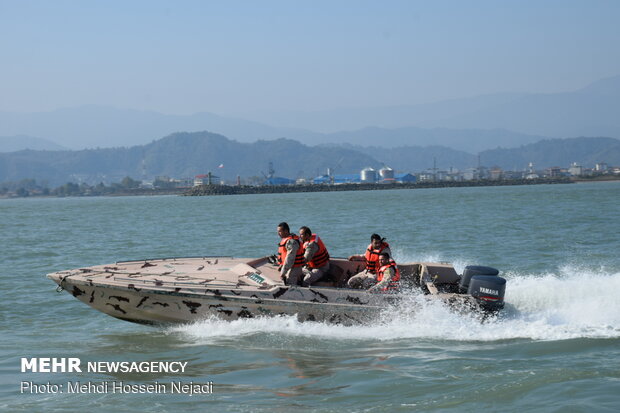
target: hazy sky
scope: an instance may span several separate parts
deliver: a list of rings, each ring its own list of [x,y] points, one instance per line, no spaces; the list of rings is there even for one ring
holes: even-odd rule
[[[0,111],[20,112],[41,111],[86,104],[97,104],[183,115],[201,111],[230,115],[241,115],[258,111],[317,110],[356,106],[378,106],[420,103],[499,92],[554,92],[576,90],[595,80],[620,74],[620,1],[497,1],[335,1],[60,1],[0,0]]]

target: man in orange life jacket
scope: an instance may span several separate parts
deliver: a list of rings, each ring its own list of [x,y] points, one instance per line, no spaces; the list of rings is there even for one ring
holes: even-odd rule
[[[398,290],[400,287],[400,273],[394,260],[390,258],[389,254],[383,251],[379,256],[379,267],[377,271],[377,283],[368,289],[369,292],[389,292]]]
[[[381,238],[381,236],[375,233],[371,237],[371,242],[364,255],[354,255],[348,258],[352,261],[366,261],[365,270],[351,277],[347,283],[350,288],[368,288],[376,283],[376,273],[379,266],[379,256],[383,251],[391,255],[389,244],[385,242],[385,238]]]
[[[319,236],[312,233],[310,229],[306,226],[302,226],[299,230],[299,237],[303,244],[305,265],[302,270],[303,272],[303,286],[309,286],[318,281],[329,271],[329,254],[323,242]]]
[[[277,232],[282,240],[278,243],[278,247],[280,270],[280,274],[283,281],[288,285],[297,285],[303,279],[302,267],[304,263],[303,248],[298,236],[290,233],[289,225],[285,222],[281,222],[277,228]]]

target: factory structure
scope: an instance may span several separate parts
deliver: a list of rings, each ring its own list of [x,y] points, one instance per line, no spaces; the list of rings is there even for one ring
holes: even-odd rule
[[[610,167],[604,162],[597,163],[595,168],[586,168],[576,163],[572,163],[569,168],[555,167],[537,169],[531,161],[523,171],[509,171],[496,167],[489,168],[481,166],[459,170],[455,168],[444,170],[434,167],[414,174],[397,172],[392,168],[386,165],[379,169],[368,167],[363,168],[359,173],[335,174],[331,168],[327,168],[326,173],[312,178],[302,178],[294,179],[277,176],[270,161],[268,171],[260,180],[255,177],[251,181],[237,176],[235,182],[226,182],[217,176],[210,173],[198,175],[193,179],[193,186],[226,184],[260,186],[295,185],[322,185],[363,184],[372,183],[377,184],[431,182],[454,182],[486,180],[537,179],[541,178],[578,177],[602,175],[620,175],[620,168]]]
[[[332,184],[365,183],[411,183],[416,182],[416,177],[409,173],[396,173],[392,168],[385,166],[377,171],[373,168],[369,167],[363,169],[357,174],[332,174],[330,170],[327,171],[327,174],[316,177],[310,182],[314,184]]]

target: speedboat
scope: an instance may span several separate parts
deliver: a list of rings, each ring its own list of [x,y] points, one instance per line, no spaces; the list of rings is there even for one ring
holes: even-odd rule
[[[227,320],[265,316],[296,315],[299,320],[351,324],[370,322],[384,311],[415,291],[434,299],[441,300],[459,311],[489,313],[498,312],[504,305],[505,279],[499,277],[496,269],[483,266],[468,266],[460,276],[451,264],[443,263],[416,262],[397,265],[401,275],[401,289],[397,292],[374,292],[348,288],[346,282],[353,275],[364,269],[364,262],[337,258],[330,258],[330,270],[323,280],[309,287],[287,285],[281,280],[276,260],[273,256],[254,259],[217,257],[162,258],[120,262],[51,273],[46,276],[58,284],[58,291],[64,290],[91,307],[116,318],[137,323],[152,324],[187,323],[215,316]]]

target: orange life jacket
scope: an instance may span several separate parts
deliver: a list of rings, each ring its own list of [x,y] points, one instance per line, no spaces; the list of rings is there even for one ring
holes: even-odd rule
[[[379,266],[379,255],[384,249],[389,247],[389,243],[382,242],[381,246],[377,249],[373,249],[372,242],[368,247],[365,254],[366,266],[366,270],[374,274]]]
[[[394,269],[394,275],[390,281],[387,286],[382,289],[384,291],[391,290],[395,290],[399,289],[400,272],[394,260],[390,259],[389,264],[380,267],[377,273],[377,282],[382,282],[384,273],[390,267]]]
[[[320,268],[324,266],[328,263],[330,257],[328,252],[325,246],[320,237],[315,234],[312,234],[311,239],[303,244],[304,252],[307,247],[309,243],[314,242],[318,245],[318,251],[314,255],[311,261],[308,262],[308,266],[311,268]]]
[[[297,235],[292,234],[287,237],[282,239],[281,243],[278,243],[279,259],[279,264],[284,266],[288,252],[286,248],[286,244],[290,239],[294,239],[298,243],[299,247],[296,254],[294,263],[293,268],[303,266],[304,262],[304,250],[301,244]]]

